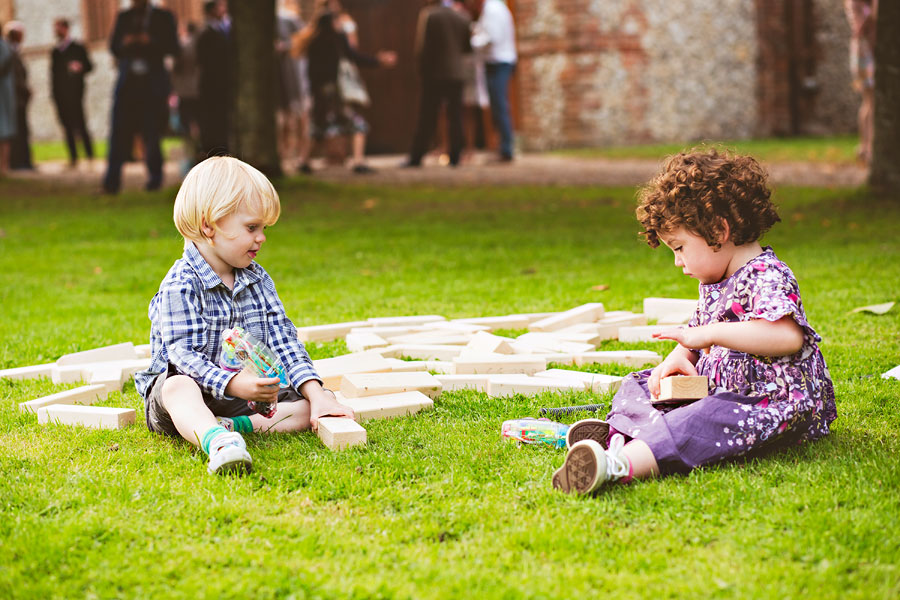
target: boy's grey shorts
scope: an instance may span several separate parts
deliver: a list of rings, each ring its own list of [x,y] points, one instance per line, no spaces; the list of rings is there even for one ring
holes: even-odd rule
[[[169,363],[167,372],[158,375],[150,389],[145,400],[145,413],[147,426],[150,431],[176,437],[181,437],[162,401],[161,394],[163,385],[167,377],[181,374],[173,364]],[[255,414],[243,399],[219,400],[202,390],[203,401],[215,416],[230,417]],[[292,388],[284,388],[279,391],[277,399],[279,403],[284,402],[292,402],[305,399]]]

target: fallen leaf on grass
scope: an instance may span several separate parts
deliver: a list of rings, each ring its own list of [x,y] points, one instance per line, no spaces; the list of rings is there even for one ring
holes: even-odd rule
[[[599,284],[601,285],[596,285],[591,287],[592,290],[597,291],[604,291],[609,289],[609,285],[603,284]]]
[[[852,310],[851,313],[868,312],[880,315],[884,314],[888,312],[892,309],[896,302],[890,302],[886,303],[859,307]]]

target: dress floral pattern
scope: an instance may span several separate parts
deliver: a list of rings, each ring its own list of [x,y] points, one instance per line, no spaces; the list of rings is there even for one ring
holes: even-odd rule
[[[818,344],[822,339],[807,322],[796,279],[786,264],[780,261],[770,246],[723,282],[701,285],[698,307],[688,326],[693,327],[718,322],[734,322],[762,319],[774,322],[789,314],[804,330],[804,344],[796,354],[777,357],[756,356],[716,345],[700,353],[696,366],[699,374],[709,376],[711,395],[693,403],[676,407],[652,405],[647,386],[650,370],[634,373],[627,378],[614,398],[607,419],[614,430],[646,442],[653,451],[662,472],[684,472],[699,466],[741,456],[758,454],[779,447],[819,438],[829,433],[829,424],[837,417],[833,384]]]

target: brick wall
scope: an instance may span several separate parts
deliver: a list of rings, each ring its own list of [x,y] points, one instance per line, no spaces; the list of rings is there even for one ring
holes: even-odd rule
[[[744,138],[754,136],[836,133],[852,128],[855,101],[847,72],[847,30],[841,3],[830,0],[729,0],[683,0],[676,2],[661,0],[515,0],[520,55],[519,78],[521,97],[520,135],[524,148],[543,149],[566,146],[619,145],[646,142]]]

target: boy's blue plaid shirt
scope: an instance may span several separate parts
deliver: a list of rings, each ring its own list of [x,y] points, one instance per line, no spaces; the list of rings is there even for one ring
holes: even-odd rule
[[[152,361],[149,369],[136,374],[135,381],[138,391],[145,399],[156,376],[166,371],[169,363],[195,380],[204,391],[219,399],[225,399],[225,387],[235,373],[221,368],[218,364],[221,348],[221,335],[224,329],[239,325],[269,346],[285,366],[289,381],[298,392],[301,385],[312,378],[321,381],[304,347],[297,337],[296,328],[286,315],[272,280],[263,268],[254,262],[247,269],[235,269],[234,291],[230,290],[204,259],[193,243],[187,243],[182,259],[177,260],[167,274],[150,304],[148,314],[151,321],[151,345]]]

